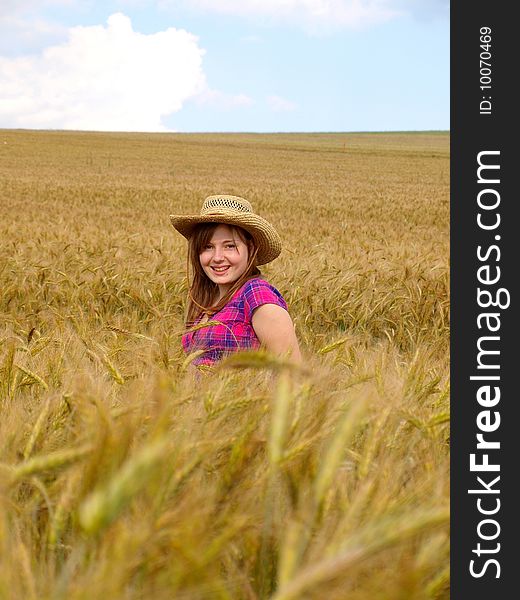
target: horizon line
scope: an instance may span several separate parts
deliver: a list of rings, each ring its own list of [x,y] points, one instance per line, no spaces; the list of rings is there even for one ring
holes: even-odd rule
[[[196,131],[138,131],[98,130],[62,129],[56,128],[42,129],[14,127],[0,127],[0,131],[48,132],[59,133],[76,133],[115,134],[172,135],[223,134],[235,134],[275,135],[286,134],[296,135],[301,134],[355,134],[366,133],[370,134],[377,133],[450,133],[451,129],[411,129],[407,130],[403,129],[395,130],[323,130],[301,131]]]

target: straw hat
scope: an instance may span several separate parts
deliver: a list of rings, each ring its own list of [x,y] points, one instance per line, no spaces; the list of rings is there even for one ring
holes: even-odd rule
[[[272,225],[266,220],[254,213],[251,204],[246,200],[240,197],[229,195],[214,195],[206,198],[199,215],[170,215],[170,220],[174,228],[186,238],[190,239],[194,229],[199,223],[218,223],[238,226],[249,232],[255,240],[258,246],[257,263],[261,265],[272,261],[280,254],[282,247],[280,237]]]

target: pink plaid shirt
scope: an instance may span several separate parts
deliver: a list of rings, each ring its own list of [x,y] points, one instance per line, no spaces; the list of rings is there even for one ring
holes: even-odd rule
[[[257,277],[247,281],[233,296],[227,304],[210,318],[211,321],[218,321],[222,324],[205,327],[192,332],[185,333],[182,338],[183,349],[188,353],[201,349],[206,351],[192,361],[194,365],[212,365],[227,354],[240,350],[260,348],[260,344],[252,325],[252,316],[255,309],[264,304],[275,304],[287,310],[287,304],[278,290],[266,281]],[[199,322],[199,318],[195,324]]]

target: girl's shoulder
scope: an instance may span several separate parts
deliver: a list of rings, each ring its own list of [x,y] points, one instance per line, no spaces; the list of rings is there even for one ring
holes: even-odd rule
[[[252,292],[259,292],[266,291],[275,293],[281,297],[281,294],[277,288],[261,277],[254,277],[245,282],[242,287],[238,291],[238,295],[250,294]]]
[[[240,289],[236,299],[243,304],[245,312],[250,314],[258,307],[264,304],[276,304],[287,310],[287,305],[282,295],[278,289],[263,278],[257,277],[248,280]]]

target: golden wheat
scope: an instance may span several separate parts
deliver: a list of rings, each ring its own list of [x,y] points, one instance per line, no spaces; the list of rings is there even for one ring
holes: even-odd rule
[[[444,133],[347,134],[119,134],[1,131],[0,169],[0,598],[84,599],[260,599],[439,600],[449,598],[449,246],[448,227],[449,135]],[[185,242],[168,224],[168,214],[197,212],[204,197],[218,191],[243,196],[279,229],[285,245],[281,257],[261,270],[288,301],[305,360],[301,368],[261,351],[234,355],[209,372],[196,372],[181,346],[186,295]]]

